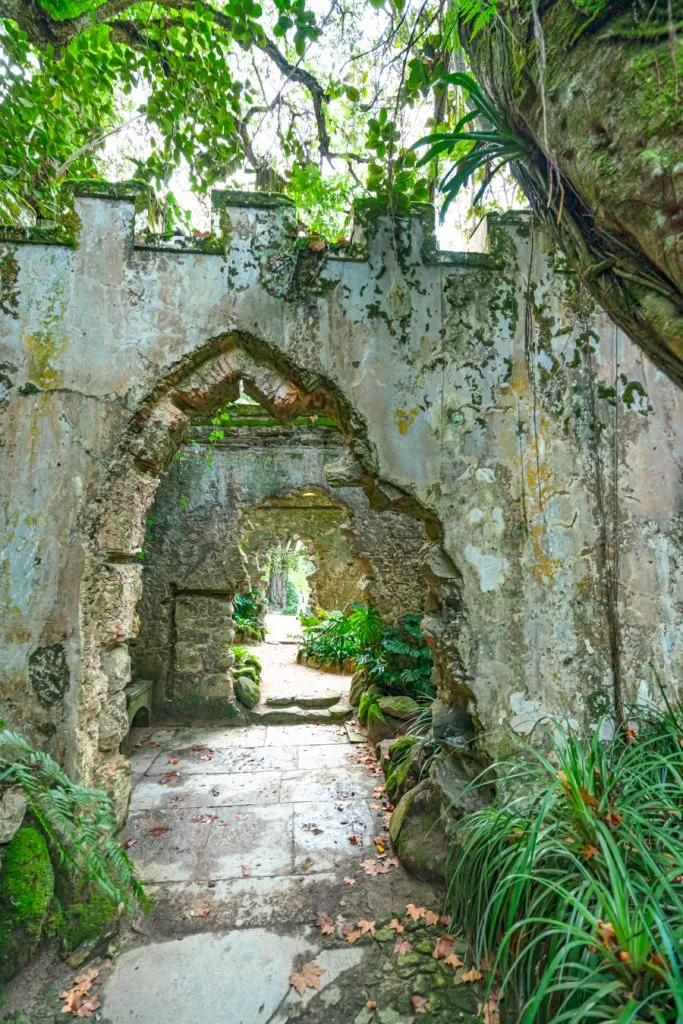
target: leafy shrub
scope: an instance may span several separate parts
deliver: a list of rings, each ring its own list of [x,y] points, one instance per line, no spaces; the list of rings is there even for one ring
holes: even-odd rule
[[[241,640],[250,640],[261,641],[265,636],[265,626],[262,616],[262,599],[257,589],[253,588],[245,593],[237,593],[233,601],[233,620],[236,633]]]
[[[324,618],[318,615],[300,617],[303,624],[304,641],[299,650],[305,656],[327,664],[335,664],[341,667],[345,662],[355,660],[360,652],[359,640],[353,631],[350,617],[339,610],[324,613]]]
[[[304,642],[299,650],[307,656],[328,664],[342,664],[346,661],[353,661],[357,666],[365,668],[376,687],[385,695],[405,695],[420,699],[432,700],[436,693],[431,682],[432,662],[431,653],[420,627],[421,615],[406,615],[399,626],[384,625],[377,609],[371,606],[353,605],[349,613],[337,611],[329,612],[317,608],[314,615],[300,617],[304,634]]]
[[[450,871],[449,901],[456,921],[467,930],[475,956],[491,964],[489,986],[500,985],[510,1017],[521,1024],[582,1024],[586,1021],[663,1024],[683,1020],[683,706],[639,716],[638,727],[622,730],[609,742],[601,742],[598,729],[589,743],[556,727],[551,758],[531,750],[523,763],[501,763],[493,767],[504,785],[505,805],[476,812],[458,822]]]
[[[424,635],[420,629],[421,615],[406,615],[400,626],[384,625],[378,641],[363,648],[356,660],[358,665],[365,667],[371,679],[387,694],[404,694],[418,698],[434,699],[435,690],[431,682],[432,662],[431,654]]]

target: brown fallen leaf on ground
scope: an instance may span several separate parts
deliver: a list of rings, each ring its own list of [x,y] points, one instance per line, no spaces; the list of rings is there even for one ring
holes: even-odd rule
[[[499,994],[492,991],[489,995],[485,1004],[477,1003],[477,1012],[481,1014],[482,1024],[500,1024],[501,1019],[500,1012],[498,1008]]]
[[[403,956],[408,954],[408,953],[412,952],[412,946],[410,942],[406,940],[402,940],[396,942],[393,948],[394,952],[399,956]]]
[[[348,836],[348,841],[353,845],[357,845],[358,843],[358,836],[354,834]]]
[[[427,1012],[426,1008],[427,998],[420,995],[412,995],[410,998],[411,1003],[416,1014],[417,1013],[425,1013]]]
[[[167,784],[174,778],[180,778],[181,776],[180,772],[176,770],[170,770],[165,772],[159,777],[158,782],[161,785]]]
[[[431,910],[426,910],[423,915],[425,922],[428,926],[433,926],[439,922],[439,915]]]
[[[252,874],[252,870],[250,866],[242,863],[241,868],[241,873],[243,877],[250,877]]]
[[[152,747],[153,747],[157,748],[161,746],[161,743],[156,741],[153,741],[148,744]]]
[[[439,923],[447,927],[451,926],[452,921],[452,917],[449,915],[441,915],[439,918]]]
[[[235,820],[243,821],[248,819],[248,815],[246,814],[236,814],[235,816]]]
[[[169,764],[176,765],[180,763],[181,759],[177,757],[175,757],[167,756],[167,761]]]
[[[374,842],[378,855],[382,856],[385,854],[386,850],[384,843],[384,837],[380,836],[374,837]]]
[[[389,922],[388,927],[394,930],[397,934],[401,934],[405,932],[405,927],[395,918]]]
[[[473,967],[469,971],[463,972],[460,976],[460,980],[465,983],[473,983],[481,980],[483,976],[481,972]]]
[[[376,934],[376,923],[373,919],[371,921],[360,918],[357,923],[357,927],[359,928],[361,934],[366,934],[368,933],[372,935]]]
[[[346,876],[344,877],[343,878],[343,883],[348,886],[352,886],[356,885],[356,880],[353,878]]]
[[[122,843],[124,849],[129,849],[139,841],[135,838],[130,838],[126,840]]]
[[[63,1000],[65,1004],[62,1008],[62,1013],[71,1013],[80,1018],[89,1018],[95,1010],[99,1008],[101,1004],[99,997],[90,991],[93,981],[98,978],[100,971],[96,968],[90,968],[85,972],[75,977],[73,987],[59,994],[59,998]]]
[[[310,988],[319,990],[321,986],[319,976],[326,971],[313,961],[311,961],[303,964],[299,972],[293,972],[289,980],[291,985],[302,998],[306,989]]]
[[[150,834],[156,837],[160,836],[164,834],[170,830],[169,826],[161,825],[157,825],[150,830]]]
[[[330,935],[334,933],[334,923],[331,917],[326,914],[321,914],[319,920],[320,929],[323,935]]]
[[[445,935],[440,938],[437,943],[432,954],[433,959],[444,959],[454,952],[453,939],[449,936]]]
[[[373,1010],[377,1008],[377,1004],[376,1001],[370,1000],[366,1001],[366,1006],[369,1010]]]
[[[376,799],[382,796],[386,793],[386,785],[383,784],[378,786],[373,789],[373,797]]]
[[[196,918],[206,918],[211,912],[212,908],[208,905],[199,905],[187,911],[183,916],[187,919]]]
[[[216,813],[211,814],[200,814],[196,815],[189,820],[194,823],[209,823],[218,820],[219,815]]]
[[[450,967],[455,970],[465,965],[460,957],[454,952],[445,957],[443,961],[444,965]]]
[[[352,945],[361,938],[361,934],[360,930],[352,929],[345,936],[346,940],[348,944]]]
[[[417,907],[415,904],[411,903],[406,906],[406,915],[416,922],[418,920],[425,914],[426,908],[422,907]]]

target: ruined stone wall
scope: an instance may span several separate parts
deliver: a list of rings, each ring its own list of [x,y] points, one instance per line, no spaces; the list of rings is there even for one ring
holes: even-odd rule
[[[0,484],[4,527],[0,571],[3,643],[0,671],[0,716],[65,758],[73,771],[125,793],[127,772],[102,724],[116,719],[121,672],[127,643],[135,634],[146,518],[160,479],[187,431],[189,411],[206,412],[235,395],[239,379],[277,416],[326,410],[340,422],[353,454],[335,469],[335,483],[365,488],[374,507],[418,514],[435,544],[425,558],[430,580],[430,625],[445,701],[466,702],[491,751],[506,749],[506,730],[524,735],[545,713],[568,717],[584,728],[621,698],[657,697],[659,682],[674,686],[681,652],[674,587],[679,569],[677,432],[680,428],[680,393],[586,297],[525,216],[491,221],[489,253],[460,256],[435,252],[426,210],[393,222],[363,207],[351,246],[318,252],[295,238],[295,210],[279,197],[214,194],[214,236],[175,242],[134,237],[135,195],[94,183],[90,195],[76,195],[74,216],[59,230],[8,234],[2,249]]]
[[[131,644],[133,677],[155,680],[155,704],[159,712],[176,714],[207,707],[201,690],[211,691],[211,707],[220,711],[220,695],[229,696],[222,674],[229,665],[230,622],[222,604],[240,590],[260,583],[257,566],[250,554],[279,540],[301,538],[315,561],[316,600],[326,608],[342,608],[349,602],[367,599],[376,604],[387,621],[424,608],[427,581],[420,570],[420,553],[427,539],[421,522],[403,513],[371,510],[366,494],[359,488],[330,487],[325,468],[341,460],[346,450],[338,428],[306,426],[221,429],[221,437],[211,440],[212,428],[195,426],[161,482],[147,520],[142,561],[142,594],[138,604],[139,634]]]

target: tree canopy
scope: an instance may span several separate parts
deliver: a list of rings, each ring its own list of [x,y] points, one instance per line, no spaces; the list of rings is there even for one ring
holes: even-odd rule
[[[116,176],[150,184],[163,201],[150,207],[154,225],[167,230],[183,215],[172,189],[181,177],[196,196],[222,184],[288,191],[305,214],[308,229],[335,236],[356,193],[383,194],[394,212],[406,213],[412,201],[452,199],[466,189],[477,216],[492,197],[489,186],[512,172],[538,217],[544,219],[589,289],[615,320],[676,380],[683,380],[683,297],[681,293],[681,172],[680,65],[683,0],[328,0],[230,0],[0,0],[0,221],[15,222],[32,215],[52,217],[61,184],[73,178]],[[428,138],[428,149],[413,147]]]

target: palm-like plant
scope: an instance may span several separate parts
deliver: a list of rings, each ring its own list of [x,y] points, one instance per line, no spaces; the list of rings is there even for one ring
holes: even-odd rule
[[[577,1024],[601,1022],[672,1024],[683,1017],[683,711],[679,706],[641,718],[637,733],[630,729],[604,744],[597,733],[589,745],[557,728],[554,755],[547,757],[530,750],[528,762],[494,765],[508,795],[503,806],[478,811],[459,822],[452,861],[449,899],[456,918],[468,934],[476,954],[490,965],[489,986],[501,986],[506,1004],[519,1024]]]
[[[508,124],[505,114],[494,106],[471,75],[459,71],[443,77],[440,84],[457,86],[468,94],[470,110],[458,120],[453,131],[433,133],[418,140],[411,149],[430,146],[419,160],[417,166],[421,166],[438,158],[452,157],[454,162],[442,179],[439,186],[445,198],[441,213],[442,218],[462,188],[481,170],[483,178],[473,200],[472,206],[477,205],[497,172],[512,162],[527,160],[529,155],[528,145]],[[468,128],[477,119],[484,127]]]

